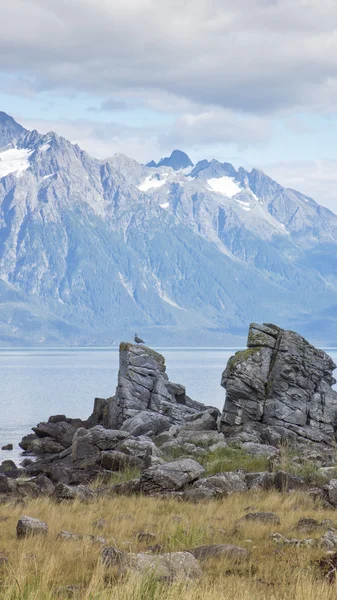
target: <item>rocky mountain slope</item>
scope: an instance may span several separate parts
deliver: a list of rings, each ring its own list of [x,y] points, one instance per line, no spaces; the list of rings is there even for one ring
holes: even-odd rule
[[[337,283],[337,216],[302,194],[282,187],[259,170],[236,169],[228,163],[200,161],[195,167],[183,152],[175,152],[159,166],[145,166],[121,154],[101,162],[53,132],[43,135],[25,130],[5,113],[0,113],[0,342],[4,344],[110,344],[139,330],[150,344],[222,345],[226,344],[241,345],[249,321],[278,321],[281,325],[297,329],[318,343],[334,343],[337,339],[336,299]]]

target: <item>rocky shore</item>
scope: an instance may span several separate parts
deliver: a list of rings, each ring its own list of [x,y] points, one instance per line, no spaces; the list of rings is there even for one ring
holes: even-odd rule
[[[60,415],[51,416],[47,422],[40,423],[19,443],[26,456],[18,468],[12,461],[4,461],[0,467],[0,493],[2,498],[50,495],[58,500],[77,498],[88,501],[100,495],[141,494],[178,497],[195,502],[253,489],[307,489],[327,503],[337,507],[337,467],[335,463],[335,441],[337,422],[337,393],[332,387],[335,381],[332,375],[335,365],[326,353],[313,347],[298,334],[270,325],[251,324],[246,349],[231,357],[222,375],[221,385],[227,390],[222,415],[218,409],[195,402],[187,396],[184,386],[171,382],[167,376],[164,356],[145,346],[121,342],[118,381],[115,395],[107,399],[96,398],[92,415],[85,421]],[[264,464],[265,470],[252,471],[253,464]],[[302,477],[300,466],[305,464],[311,468]],[[285,470],[284,457],[287,451],[289,471]],[[235,452],[240,461],[228,457]],[[118,482],[112,483],[112,475],[117,475]],[[101,483],[93,489],[93,481]]]

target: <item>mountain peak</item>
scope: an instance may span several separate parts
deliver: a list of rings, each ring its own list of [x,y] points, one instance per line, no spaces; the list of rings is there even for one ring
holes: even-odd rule
[[[6,147],[16,139],[26,132],[25,128],[15,121],[11,116],[4,112],[0,111],[0,149]]]
[[[166,157],[161,159],[157,164],[152,160],[151,162],[146,165],[149,167],[159,167],[166,166],[170,167],[176,171],[186,168],[195,166],[187,154],[180,150],[176,149],[171,152],[170,157]]]

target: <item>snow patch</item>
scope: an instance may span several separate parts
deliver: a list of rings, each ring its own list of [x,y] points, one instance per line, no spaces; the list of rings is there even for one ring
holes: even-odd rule
[[[51,174],[44,176],[40,179],[45,180],[53,176],[54,174],[55,176],[55,173],[51,173]]]
[[[32,154],[33,150],[21,149],[14,149],[10,149],[0,153],[0,178],[4,177],[11,173],[15,173],[18,177],[26,170],[30,167],[28,158]]]
[[[226,176],[218,178],[214,178],[207,180],[208,185],[210,186],[213,191],[223,194],[226,196],[231,198],[238,193],[240,193],[242,190],[233,178]]]
[[[169,202],[165,202],[167,203],[160,204],[160,207],[164,209],[170,208],[168,207],[170,206]]]
[[[166,184],[167,180],[166,179],[160,180],[151,176],[147,176],[144,181],[137,186],[137,188],[141,191],[145,192],[153,188],[159,188]]]
[[[42,145],[39,149],[40,152],[44,152],[48,150],[49,148],[50,150],[50,145],[47,141],[46,143]]]
[[[236,202],[243,206],[247,206],[250,207],[250,203],[245,201],[242,201],[238,199],[235,199]]]
[[[181,310],[185,310],[181,307],[167,296],[166,293],[159,293],[160,297],[167,303],[172,306]]]
[[[118,275],[121,282],[123,286],[124,287],[131,298],[134,299],[133,292],[133,288],[130,282],[119,272]]]

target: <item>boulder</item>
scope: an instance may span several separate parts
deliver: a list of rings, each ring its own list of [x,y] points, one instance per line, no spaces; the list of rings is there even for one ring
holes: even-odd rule
[[[220,497],[225,497],[234,493],[247,491],[247,487],[244,473],[240,472],[229,472],[225,473],[219,473],[219,474],[201,479],[195,482],[191,488],[185,492],[185,499],[194,501]]]
[[[162,453],[151,440],[145,436],[141,436],[137,438],[129,438],[120,443],[117,448],[119,451],[125,454],[137,457],[140,459],[144,460],[146,456],[151,455],[149,456],[160,457]]]
[[[199,447],[209,447],[220,442],[224,442],[225,440],[223,433],[219,433],[215,430],[211,431],[205,431],[199,430],[195,431],[184,428],[180,430],[178,435],[176,439],[177,443],[192,443]]]
[[[4,473],[14,470],[12,469],[16,469],[16,464],[11,460],[6,460],[2,462],[0,466],[0,473]]]
[[[124,471],[127,469],[140,468],[143,464],[142,460],[135,456],[129,455],[116,451],[105,451],[101,453],[101,466],[105,469],[112,471]]]
[[[32,517],[26,516],[22,516],[18,521],[16,529],[16,533],[18,538],[24,538],[33,535],[46,535],[48,532],[48,525],[44,522]]]
[[[337,507],[337,479],[333,479],[329,482],[328,487],[328,500],[331,505],[335,507]]]
[[[282,436],[288,436],[288,440],[300,439],[333,444],[335,440],[335,434],[337,411],[337,392],[331,388],[335,382],[333,371],[336,367],[331,358],[323,351],[315,348],[299,335],[291,331],[285,331],[274,325],[262,325],[252,324],[249,330],[247,350],[238,352],[230,358],[222,377],[222,384],[226,389],[226,399],[219,427],[228,437],[245,428],[246,425],[254,425],[262,440],[264,427],[280,428]]]
[[[57,441],[50,437],[43,437],[32,440],[30,451],[36,455],[41,454],[56,454],[61,452],[64,450],[64,446]]]
[[[4,451],[9,451],[13,450],[13,445],[14,444],[10,443],[5,445],[0,448]]]
[[[204,431],[217,430],[217,421],[220,416],[220,411],[217,409],[210,409],[200,413],[190,416],[186,418],[186,423],[184,427],[185,430],[198,431]]]
[[[171,425],[171,421],[168,417],[149,411],[140,411],[139,413],[125,421],[121,426],[121,430],[129,432],[134,437],[142,435],[152,436],[156,436],[169,429]]]
[[[101,451],[106,450],[112,450],[116,449],[120,442],[127,439],[130,435],[128,432],[115,430],[109,430],[100,425],[98,425],[88,430],[84,428],[80,428],[75,432],[72,443],[72,460],[74,463],[83,461],[83,459],[91,459],[91,463],[94,464],[96,460],[99,460]],[[83,468],[88,467],[87,463],[83,463]]]
[[[139,346],[122,342],[120,345],[118,383],[115,396],[108,401],[108,427],[116,429],[121,428],[124,423],[144,411],[154,413],[168,418],[171,423],[179,423],[184,424],[186,417],[203,411],[206,407],[200,403],[192,401],[186,394],[184,386],[170,382],[166,373],[165,359],[162,355],[143,345]]]
[[[210,558],[217,557],[227,557],[233,560],[244,560],[249,556],[249,552],[245,549],[241,547],[233,545],[227,544],[215,544],[211,545],[206,545],[195,548],[188,551],[196,558],[201,561],[204,561]]]
[[[277,471],[274,477],[274,484],[276,488],[281,492],[287,492],[293,490],[303,489],[305,486],[305,482],[303,478],[290,474],[284,471]]]
[[[183,489],[186,485],[195,481],[201,477],[204,472],[204,468],[193,459],[182,459],[165,464],[153,466],[142,472],[140,480],[140,485],[142,493],[156,493],[177,491]]]
[[[176,552],[154,555],[142,553],[135,554],[121,552],[112,547],[103,548],[102,555],[103,563],[110,566],[117,566],[120,574],[132,573],[141,576],[146,576],[152,579],[169,582],[191,580],[201,576],[201,571],[198,563],[194,556],[189,552]]]
[[[241,521],[249,521],[272,524],[280,524],[280,517],[276,514],[272,512],[252,512],[243,516],[240,520]]]
[[[245,481],[247,485],[249,490],[263,489],[268,490],[274,488],[274,480],[275,478],[274,473],[266,472],[259,472],[257,473],[246,473],[245,477]]]
[[[256,457],[272,458],[279,455],[280,451],[276,448],[267,444],[261,444],[250,442],[246,442],[242,444],[242,448],[246,453]]]
[[[58,502],[69,500],[78,500],[82,502],[92,501],[96,499],[97,495],[93,490],[83,485],[73,486],[67,485],[62,483],[58,483],[55,488],[52,497]]]

